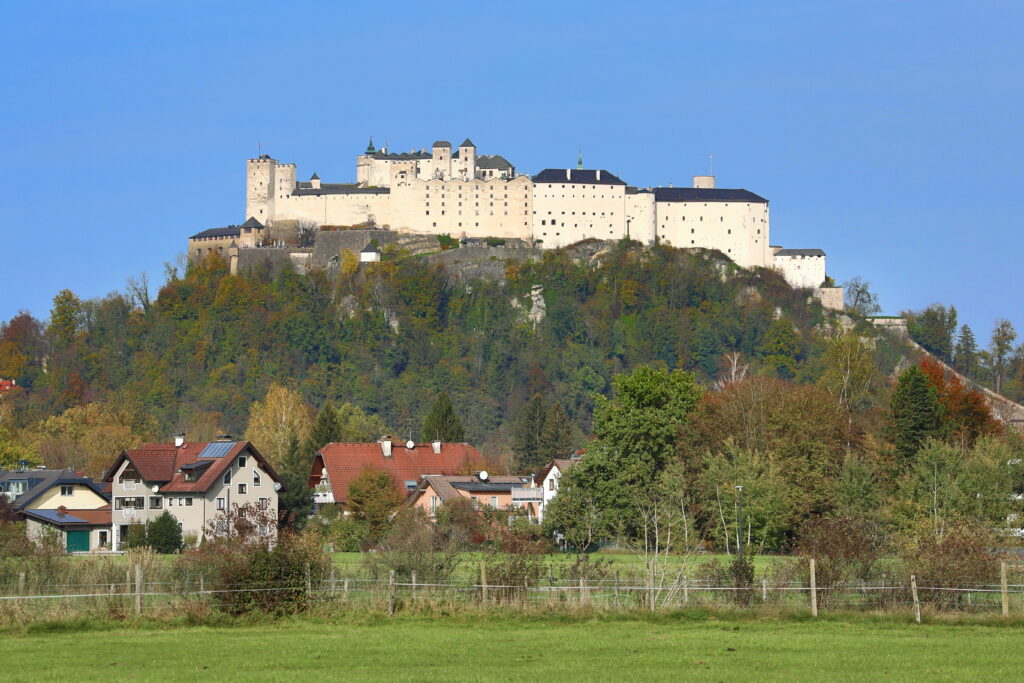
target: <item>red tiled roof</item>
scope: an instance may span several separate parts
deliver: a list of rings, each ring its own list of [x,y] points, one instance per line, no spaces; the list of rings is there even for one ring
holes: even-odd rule
[[[477,449],[465,443],[441,443],[440,453],[434,453],[432,443],[418,443],[410,450],[401,442],[393,442],[391,456],[385,457],[380,442],[367,443],[331,443],[319,451],[314,458],[309,484],[312,488],[319,482],[321,473],[325,467],[336,503],[348,504],[348,484],[366,469],[377,469],[386,471],[391,475],[397,490],[406,495],[405,481],[419,481],[421,476],[429,474],[453,475],[461,471],[477,469],[483,465],[482,456]]]
[[[5,392],[10,390],[14,388],[15,384],[15,380],[4,379],[0,379],[0,390]]]
[[[275,482],[279,481],[278,475],[248,441],[237,441],[222,457],[210,458],[198,457],[209,444],[208,442],[186,442],[180,448],[171,443],[144,444],[137,449],[124,451],[104,476],[104,481],[111,481],[123,458],[127,458],[135,467],[144,481],[161,484],[160,491],[166,493],[206,492],[217,482],[236,457],[243,454],[254,457]],[[180,467],[200,461],[210,460],[211,464],[202,471],[196,482],[186,481]]]

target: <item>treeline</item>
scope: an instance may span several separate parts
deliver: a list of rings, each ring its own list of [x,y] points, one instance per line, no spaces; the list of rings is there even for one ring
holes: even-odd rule
[[[314,412],[328,403],[357,409],[397,435],[416,438],[426,412],[437,395],[446,391],[465,427],[465,438],[517,466],[531,467],[560,447],[567,454],[590,434],[595,396],[607,395],[613,375],[647,363],[690,371],[705,385],[739,370],[802,382],[816,382],[824,370],[822,362],[830,319],[804,292],[791,290],[774,271],[744,272],[719,254],[620,243],[591,258],[556,249],[537,262],[507,264],[505,281],[463,281],[454,273],[398,252],[382,263],[364,264],[341,258],[334,268],[308,273],[255,271],[231,277],[225,263],[214,258],[189,266],[186,273],[171,273],[153,301],[139,284],[101,299],[82,300],[66,289],[55,298],[48,322],[23,313],[0,326],[0,376],[18,379],[0,411],[0,465],[11,466],[19,460],[81,467],[96,475],[118,449],[183,430],[191,440],[246,432],[254,404],[265,400],[271,385],[291,386]],[[900,352],[881,339],[883,370],[894,367]],[[543,317],[533,309],[531,290],[543,287]],[[544,432],[549,422],[545,447],[530,442],[531,431]]]
[[[958,325],[958,313],[954,306],[947,307],[941,304],[933,304],[921,311],[905,311],[901,314],[908,321],[908,331],[912,339],[944,362],[971,379],[1017,402],[1024,402],[1024,343],[1016,345],[1017,333],[1010,320],[996,319],[987,346],[977,338],[968,324]]]

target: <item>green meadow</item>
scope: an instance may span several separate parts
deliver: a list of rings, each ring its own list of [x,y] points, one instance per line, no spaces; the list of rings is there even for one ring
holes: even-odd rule
[[[134,629],[91,624],[35,626],[0,639],[0,656],[7,681],[68,680],[194,680],[201,677],[223,680],[536,680],[1012,680],[1024,669],[1024,648],[1019,647],[1023,633],[1020,623],[914,624],[902,620],[853,616],[830,619],[746,619],[694,611],[652,617],[506,617],[494,614],[379,617],[364,616],[345,622],[298,618],[258,624],[218,627],[162,626],[144,623]]]

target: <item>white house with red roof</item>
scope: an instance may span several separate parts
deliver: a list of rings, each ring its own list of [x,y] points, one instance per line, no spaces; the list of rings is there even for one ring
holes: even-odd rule
[[[130,525],[153,520],[165,511],[170,512],[178,521],[183,533],[202,539],[208,524],[220,514],[250,504],[276,519],[278,512],[278,495],[281,485],[277,474],[250,442],[226,440],[210,442],[187,442],[179,436],[173,443],[146,444],[137,449],[123,451],[107,471],[103,480],[111,483],[112,523],[114,549],[121,549]],[[264,533],[274,533],[274,528],[265,528]]]
[[[406,497],[416,489],[421,478],[426,475],[453,475],[480,470],[483,464],[483,458],[478,450],[466,443],[450,443],[437,441],[426,443],[395,443],[388,437],[377,442],[365,443],[330,443],[315,454],[308,485],[314,490],[314,501],[318,507],[334,504],[347,510],[349,483],[367,469],[375,469],[388,472],[398,490]]]
[[[583,450],[576,450],[568,459],[554,459],[547,464],[534,475],[534,484],[543,491],[543,497],[537,507],[537,513],[538,521],[542,521],[546,507],[557,495],[561,478],[568,469],[578,464],[583,454]]]

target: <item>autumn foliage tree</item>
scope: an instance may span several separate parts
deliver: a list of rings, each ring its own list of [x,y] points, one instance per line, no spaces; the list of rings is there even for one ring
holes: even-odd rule
[[[969,449],[980,436],[1002,433],[1002,426],[995,418],[987,401],[981,393],[967,387],[959,377],[946,371],[941,364],[929,358],[924,358],[918,366],[928,379],[936,394],[941,411],[941,421],[940,432],[944,438],[951,439],[962,447]]]

